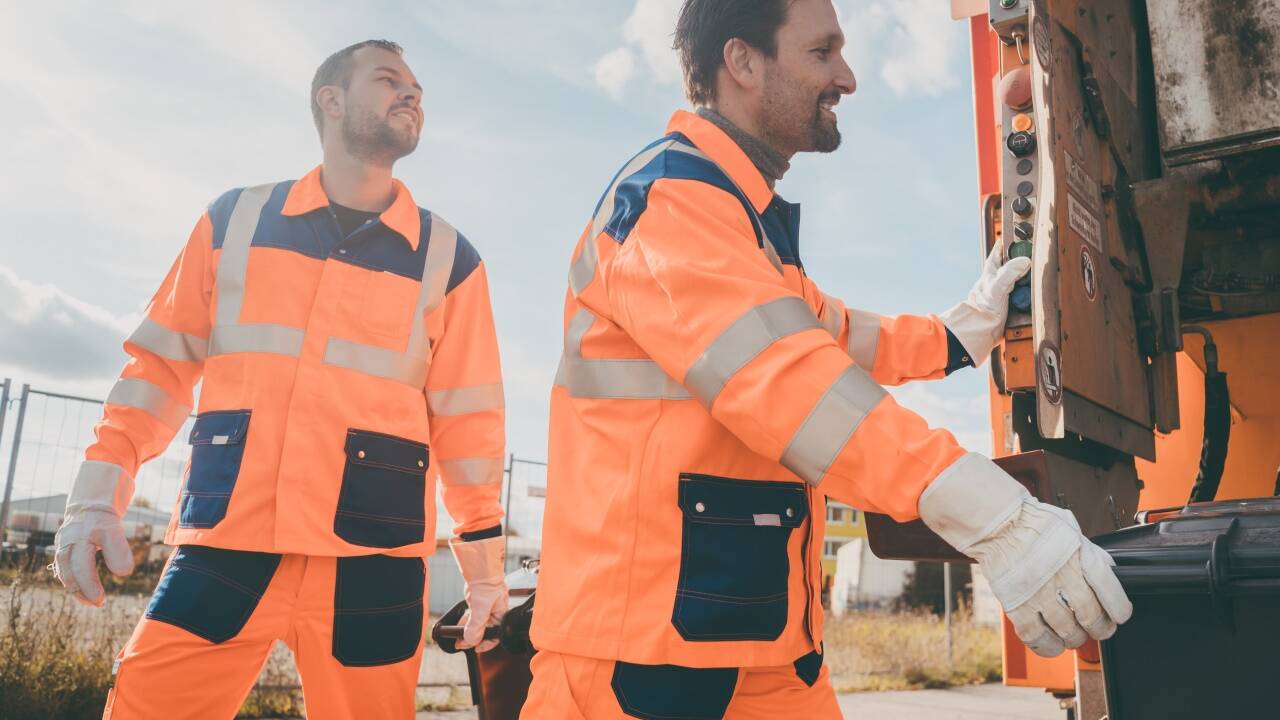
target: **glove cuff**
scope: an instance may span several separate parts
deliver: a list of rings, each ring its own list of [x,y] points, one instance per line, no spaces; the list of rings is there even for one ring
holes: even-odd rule
[[[118,518],[122,518],[134,494],[134,479],[119,465],[103,461],[85,460],[80,467],[68,497],[65,513],[67,517],[89,510],[99,510],[111,512]]]
[[[505,575],[505,541],[503,537],[495,537],[465,542],[457,537],[450,540],[450,546],[458,566],[465,581],[470,584],[503,579]]]
[[[976,367],[981,366],[990,355],[992,350],[998,343],[1003,332],[1003,322],[984,313],[968,303],[959,303],[938,316],[947,330],[951,332],[967,351]]]
[[[957,460],[940,474],[922,493],[918,502],[918,511],[923,522],[958,551],[964,553],[976,543],[991,536],[1016,516],[1023,502],[1031,499],[1030,493],[1019,483],[984,456],[976,453],[968,453]]]

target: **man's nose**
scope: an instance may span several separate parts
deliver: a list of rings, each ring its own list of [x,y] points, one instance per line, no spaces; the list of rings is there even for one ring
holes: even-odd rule
[[[839,62],[840,64],[840,69],[835,79],[835,83],[841,94],[850,95],[856,91],[856,78],[852,70],[841,55]]]

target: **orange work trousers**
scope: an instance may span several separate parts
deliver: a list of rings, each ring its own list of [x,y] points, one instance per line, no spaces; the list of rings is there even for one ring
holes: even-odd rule
[[[234,717],[259,675],[276,640],[283,640],[295,655],[309,720],[361,718],[412,718],[422,653],[427,576],[425,559],[376,555],[341,558],[244,552],[189,545],[176,548],[138,626],[117,658],[103,719],[226,719]]]
[[[776,720],[780,718],[804,718],[808,720],[840,720],[842,715],[821,656],[814,652],[786,666],[739,668],[690,668],[671,665],[641,665],[540,651],[532,659],[533,681],[520,720],[671,720]]]

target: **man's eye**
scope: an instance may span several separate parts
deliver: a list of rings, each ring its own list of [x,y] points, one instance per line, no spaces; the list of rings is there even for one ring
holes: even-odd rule
[[[826,60],[830,53],[830,48],[818,48],[813,51],[821,60]]]

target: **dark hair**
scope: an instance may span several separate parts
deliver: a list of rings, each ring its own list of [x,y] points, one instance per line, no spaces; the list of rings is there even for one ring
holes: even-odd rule
[[[323,132],[323,113],[316,96],[321,87],[329,85],[340,86],[345,89],[350,85],[352,67],[351,58],[356,51],[368,47],[373,47],[394,52],[403,55],[403,48],[398,44],[388,40],[378,40],[374,39],[353,44],[334,53],[324,60],[317,69],[311,85],[311,108],[317,131]]]
[[[683,71],[687,98],[695,105],[704,105],[715,99],[716,92],[715,83],[717,70],[724,64],[724,46],[730,39],[738,38],[772,58],[777,50],[776,36],[778,28],[784,23],[790,0],[685,0],[678,18],[674,39],[673,48],[678,51]]]

